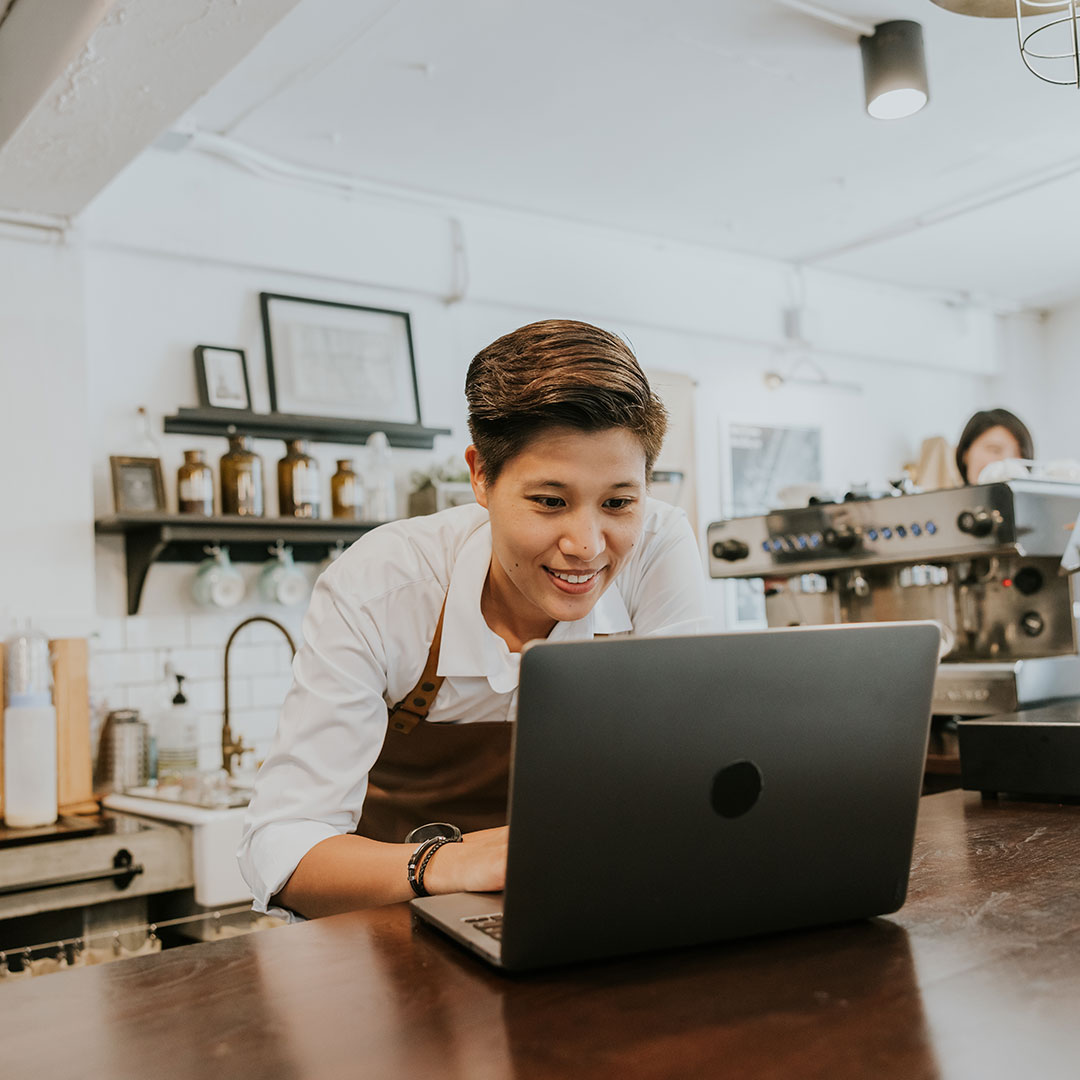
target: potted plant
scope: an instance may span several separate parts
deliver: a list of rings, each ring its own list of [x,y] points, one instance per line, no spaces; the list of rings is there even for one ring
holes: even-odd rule
[[[434,513],[452,506],[461,505],[475,501],[469,479],[468,470],[455,459],[449,459],[445,464],[432,466],[427,472],[415,471],[410,476],[412,487],[408,500],[408,512],[410,517]]]

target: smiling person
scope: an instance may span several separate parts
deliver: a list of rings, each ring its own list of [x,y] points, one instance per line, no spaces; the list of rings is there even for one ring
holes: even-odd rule
[[[599,635],[695,633],[706,628],[702,602],[703,571],[696,540],[682,511],[647,497],[647,481],[665,435],[666,413],[626,343],[611,333],[579,321],[549,320],[522,327],[483,349],[471,362],[465,384],[472,444],[465,454],[477,503],[382,526],[359,539],[317,581],[272,752],[258,774],[238,857],[258,910],[285,910],[309,917],[410,899],[414,894],[501,890],[506,872],[508,772],[521,649],[531,640],[587,640]]]

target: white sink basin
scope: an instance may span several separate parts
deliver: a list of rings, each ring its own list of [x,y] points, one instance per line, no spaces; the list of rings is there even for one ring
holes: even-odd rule
[[[103,799],[103,805],[109,809],[188,826],[191,830],[195,901],[202,906],[215,907],[251,900],[251,895],[239,872],[236,854],[241,838],[246,804],[225,808],[209,808],[172,799],[165,799],[134,793],[139,791],[154,792],[152,788],[132,790],[124,794],[110,794]]]

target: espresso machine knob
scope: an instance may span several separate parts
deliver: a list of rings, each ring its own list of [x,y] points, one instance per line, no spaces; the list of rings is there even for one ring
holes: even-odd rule
[[[1042,633],[1045,624],[1042,615],[1036,611],[1028,611],[1021,616],[1020,623],[1020,627],[1025,634],[1030,637],[1037,637]]]
[[[989,535],[993,529],[994,521],[990,513],[982,509],[978,509],[974,511],[964,511],[958,516],[957,525],[960,531],[981,538]]]
[[[1044,579],[1042,574],[1037,568],[1030,566],[1025,566],[1014,577],[1014,586],[1025,596],[1035,595],[1042,587]]]
[[[736,539],[728,539],[714,544],[712,549],[713,557],[732,562],[747,558],[749,554],[749,547],[744,543]]]
[[[849,526],[845,525],[838,528],[825,530],[823,537],[825,544],[842,551],[847,551],[855,546],[857,539],[857,533]]]

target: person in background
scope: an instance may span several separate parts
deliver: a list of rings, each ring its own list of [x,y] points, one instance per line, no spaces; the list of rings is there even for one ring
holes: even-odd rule
[[[1002,408],[977,411],[968,421],[963,430],[956,448],[955,459],[961,476],[967,485],[977,483],[982,470],[992,462],[1008,459],[1031,460],[1034,456],[1032,436],[1026,426],[1014,413]]]
[[[521,649],[531,640],[587,640],[599,635],[694,633],[707,629],[699,547],[683,511],[647,497],[648,480],[666,429],[666,413],[628,346],[615,335],[585,323],[553,319],[520,328],[481,350],[469,366],[465,387],[472,444],[464,453],[477,503],[384,525],[362,536],[320,576],[315,586],[272,751],[257,777],[238,858],[258,911],[281,910],[312,917],[434,893],[502,890],[506,866],[508,774]]]

